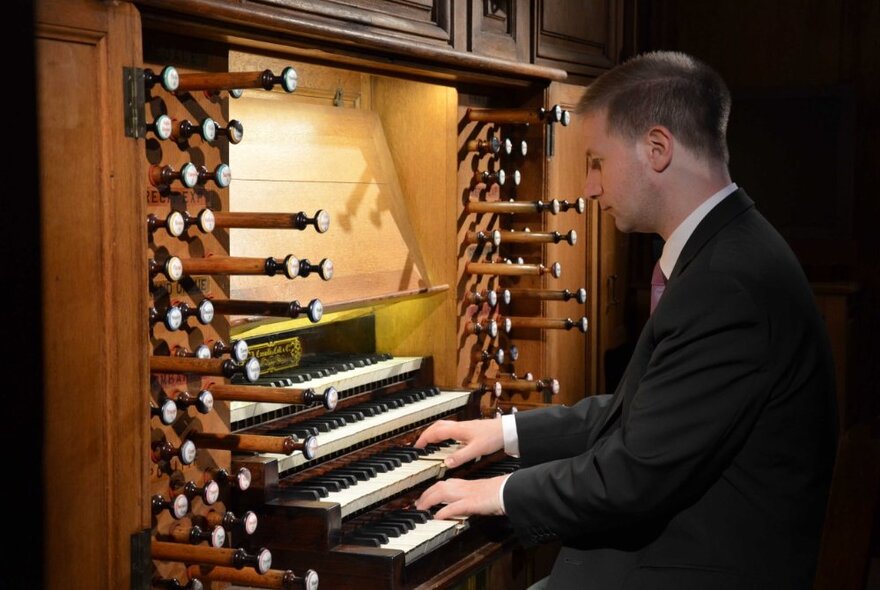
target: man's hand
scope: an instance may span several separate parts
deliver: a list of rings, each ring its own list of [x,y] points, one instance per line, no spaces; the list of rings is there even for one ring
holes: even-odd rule
[[[426,490],[416,502],[416,509],[425,510],[439,503],[448,504],[434,515],[435,519],[443,519],[457,516],[482,515],[500,515],[504,514],[500,503],[499,490],[507,475],[503,475],[494,478],[473,480],[450,479],[438,482]]]
[[[465,445],[445,459],[446,467],[456,467],[478,457],[488,455],[502,449],[504,445],[503,433],[500,419],[496,419],[464,421],[464,422],[440,420],[428,427],[421,435],[414,446],[421,449],[427,444],[452,439],[459,441]]]

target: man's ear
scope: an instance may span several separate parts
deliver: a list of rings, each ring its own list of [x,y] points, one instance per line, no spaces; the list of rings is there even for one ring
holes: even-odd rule
[[[644,137],[648,163],[655,172],[663,172],[671,163],[674,150],[674,139],[669,129],[661,125],[657,125],[650,128]]]

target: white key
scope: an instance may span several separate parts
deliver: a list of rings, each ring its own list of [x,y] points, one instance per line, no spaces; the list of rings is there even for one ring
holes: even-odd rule
[[[468,527],[467,519],[460,520],[430,520],[425,523],[417,523],[413,529],[397,537],[390,537],[388,543],[381,545],[382,548],[399,550],[405,552],[405,564],[408,564],[440,546]]]

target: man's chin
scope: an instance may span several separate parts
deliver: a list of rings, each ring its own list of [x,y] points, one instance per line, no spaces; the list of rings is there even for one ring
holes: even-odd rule
[[[622,219],[611,213],[611,214],[614,219],[616,228],[623,233],[631,233],[635,231],[632,225],[624,219]]]

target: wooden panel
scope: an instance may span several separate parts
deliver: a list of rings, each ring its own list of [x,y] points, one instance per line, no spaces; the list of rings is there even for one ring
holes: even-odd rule
[[[535,4],[535,15],[532,29],[533,41],[533,63],[563,68],[573,74],[594,76],[611,67],[617,60],[620,47],[623,3],[619,0],[557,0],[551,1],[537,0]]]
[[[143,209],[136,187],[143,170],[137,157],[143,142],[123,138],[122,66],[140,64],[139,24],[136,11],[128,4],[117,6],[87,2],[43,2],[39,3],[37,13],[39,144],[42,163],[41,185],[45,379],[45,482],[47,487],[44,537],[46,587],[87,588],[129,586],[129,535],[149,525],[148,506],[140,501],[146,488],[147,437],[146,354],[142,341],[147,333]]]
[[[417,245],[425,261],[425,267],[430,284],[455,284],[455,221],[457,210],[455,200],[451,196],[455,190],[455,130],[458,95],[454,89],[387,78],[375,77],[372,86],[373,108],[381,120],[398,175],[408,218],[411,222]],[[440,385],[453,385],[455,376],[457,343],[455,337],[456,291],[449,290],[429,298],[397,305],[377,313],[377,343],[380,349],[403,355],[410,354],[434,356],[434,382]]]
[[[244,97],[230,105],[230,117],[247,122],[245,141],[232,152],[230,163],[235,180],[230,190],[232,211],[305,211],[310,214],[321,207],[331,214],[331,230],[324,236],[313,231],[293,232],[286,230],[230,230],[230,252],[232,256],[294,256],[316,263],[326,256],[335,262],[334,279],[326,283],[314,276],[293,281],[277,277],[232,277],[230,294],[235,298],[285,300],[319,298],[326,303],[380,295],[426,286],[426,271],[406,211],[398,178],[378,116],[360,109],[335,108],[304,104],[278,93],[245,93]],[[359,248],[350,248],[355,238]]]
[[[468,50],[480,54],[501,58],[520,61],[527,61],[529,56],[529,9],[527,0],[468,0]]]
[[[340,21],[347,26],[357,25],[384,35],[404,35],[425,42],[447,42],[449,38],[449,29],[443,26],[446,22],[445,17],[449,9],[449,0],[345,0],[337,1],[315,0],[263,0],[265,4],[275,5],[287,11],[324,19]]]
[[[524,87],[565,79],[566,73],[559,69],[485,56],[454,49],[443,44],[424,43],[420,40],[405,39],[371,30],[361,25],[318,18],[272,5],[252,3],[230,3],[223,0],[193,0],[183,3],[173,0],[139,0],[138,4],[148,11],[145,18],[153,27],[178,31],[183,21],[189,35],[235,44],[268,53],[303,56],[314,62],[378,73],[387,73],[422,81],[429,80],[442,83],[475,83],[483,86]],[[459,24],[459,15],[452,15],[451,10],[437,14],[450,14],[437,22]],[[456,47],[460,47],[456,33]]]

